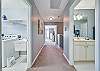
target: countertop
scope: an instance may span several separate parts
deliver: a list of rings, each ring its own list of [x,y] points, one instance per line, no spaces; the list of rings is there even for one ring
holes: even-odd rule
[[[95,42],[95,40],[91,39],[88,40],[84,39],[72,39],[76,42]]]

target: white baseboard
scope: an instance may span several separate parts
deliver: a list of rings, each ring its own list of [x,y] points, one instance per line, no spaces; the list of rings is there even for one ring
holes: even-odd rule
[[[63,52],[63,55],[70,65],[73,65],[70,61]]]
[[[74,66],[75,67],[75,71],[77,71],[76,68],[76,66],[69,61],[69,60],[63,52],[63,55],[70,65]]]
[[[32,66],[33,65],[40,54],[45,45],[46,44],[44,44],[39,51],[32,63],[31,68]]]

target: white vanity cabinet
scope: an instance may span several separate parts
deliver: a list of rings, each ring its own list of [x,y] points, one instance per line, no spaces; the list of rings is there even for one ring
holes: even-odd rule
[[[94,61],[95,59],[95,42],[86,42],[88,43],[87,50],[87,60],[91,60]]]
[[[87,40],[88,41],[74,41],[74,61],[94,61],[95,57],[95,41],[91,41]]]
[[[76,61],[85,60],[86,55],[85,57],[86,54],[85,53],[85,48],[82,46],[75,46],[74,49],[74,60]]]

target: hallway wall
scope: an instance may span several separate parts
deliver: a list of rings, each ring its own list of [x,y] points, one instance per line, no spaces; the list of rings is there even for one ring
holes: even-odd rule
[[[37,7],[35,6],[34,1],[32,5],[33,5],[33,12],[32,13],[33,15],[32,15],[32,26],[31,26],[31,30],[32,30],[32,63],[41,48],[43,46],[44,43],[44,32],[43,32],[43,34],[38,34],[38,20],[40,20],[42,23],[44,23],[41,17],[40,17],[40,14],[39,14]],[[43,28],[44,28],[44,25],[43,25]],[[44,31],[44,30],[43,30]]]
[[[64,29],[63,27],[64,35],[64,39],[63,42],[64,40],[63,46],[64,44],[64,53],[69,60],[69,19],[68,21],[69,17],[69,10],[66,6],[64,13]]]
[[[70,0],[64,10],[63,15],[64,19],[63,17],[64,27],[63,29],[64,37],[63,43],[64,41],[63,45],[64,47],[64,51],[63,51],[66,57],[69,59],[70,55],[70,51],[69,51],[71,47],[69,47],[70,42],[69,41],[70,38],[69,37],[70,32],[69,31],[69,24],[70,24],[69,20],[70,16],[69,17],[70,13],[70,7],[73,3],[75,0],[71,0],[71,2]]]

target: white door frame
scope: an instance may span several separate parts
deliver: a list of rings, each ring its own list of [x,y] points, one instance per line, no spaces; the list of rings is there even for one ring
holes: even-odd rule
[[[96,3],[95,7],[96,5],[95,14],[95,71],[100,71],[100,30],[99,32],[100,28],[99,30],[100,26],[100,0],[96,0],[96,1],[95,5]]]
[[[0,39],[0,71],[2,71],[2,45],[1,36]],[[0,29],[1,27],[2,29],[1,25],[2,27],[1,18],[0,21]],[[0,8],[0,15],[1,13],[1,6]],[[0,35],[1,33],[1,29],[0,30]],[[1,4],[1,0],[0,0],[0,4]]]
[[[27,32],[28,38],[27,36],[28,41],[27,46],[27,68],[30,68],[32,65],[32,32],[31,34],[32,31],[32,27],[31,29],[32,23],[31,25],[32,19],[31,21],[32,13],[32,9],[33,11],[32,6],[33,5],[29,4],[31,3],[26,0],[25,1],[25,2],[28,6],[28,21],[27,28]]]
[[[69,11],[70,15],[70,19],[69,30],[69,48],[70,46],[69,51],[69,60],[71,65],[74,65],[74,56],[73,49],[74,51],[73,44],[73,35],[74,37],[73,33],[74,29],[73,30],[74,22],[74,17],[73,19],[74,11],[75,6],[82,0],[75,0],[73,4],[71,6],[69,10],[70,12]]]
[[[95,42],[95,69],[96,71],[100,71],[100,68],[99,65],[100,65],[100,62],[98,62],[99,61],[99,57],[98,56],[100,56],[99,52],[100,53],[100,51],[99,51],[100,49],[98,48],[100,43],[98,37],[100,37],[100,36],[98,36],[99,34],[98,34],[98,29],[100,29],[98,28],[99,25],[98,25],[98,22],[97,22],[98,21],[98,17],[97,16],[100,16],[98,15],[98,12],[95,13],[95,16],[96,18],[95,18],[95,27],[96,29],[95,29],[96,35],[95,36],[96,39],[95,40],[96,42]],[[73,39],[73,35],[72,34],[73,34],[73,24],[74,24],[73,13],[74,12],[74,8],[81,0],[75,0],[75,1],[72,6],[70,7],[70,36],[69,36],[69,39],[70,41],[69,42],[70,44],[69,44],[69,47],[73,47],[73,43],[72,42],[74,41],[72,39]],[[70,51],[70,56],[75,56],[73,55],[73,48],[70,48],[69,52]],[[74,60],[73,57],[70,57],[70,62],[74,65],[74,61],[73,61]],[[100,3],[100,0],[98,0],[98,1],[96,0],[97,2],[96,2],[96,5],[97,5],[97,3]],[[99,10],[100,13],[100,10]],[[98,2],[99,1],[99,2]],[[99,5],[99,4],[98,5]],[[99,18],[100,18],[100,17]]]

